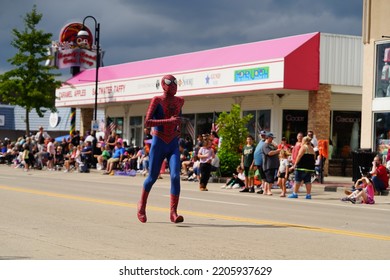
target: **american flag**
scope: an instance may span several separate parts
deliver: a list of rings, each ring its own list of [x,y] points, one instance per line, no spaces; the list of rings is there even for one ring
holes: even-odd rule
[[[219,131],[219,127],[217,123],[216,122],[218,118],[217,114],[214,110],[213,115],[213,117],[211,131],[219,132],[217,131]]]
[[[107,119],[105,133],[105,138],[107,139],[113,130],[114,132],[116,128],[116,125],[113,120],[109,117]]]
[[[193,139],[194,141],[195,137],[195,131],[194,127],[191,122],[190,120],[186,120],[185,128],[187,133],[190,135],[191,139]]]

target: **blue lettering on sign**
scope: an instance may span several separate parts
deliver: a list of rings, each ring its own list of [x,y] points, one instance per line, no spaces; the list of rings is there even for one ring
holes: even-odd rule
[[[235,73],[234,81],[237,82],[244,82],[251,81],[268,79],[269,77],[269,67],[258,67],[256,68],[248,69],[236,70]]]

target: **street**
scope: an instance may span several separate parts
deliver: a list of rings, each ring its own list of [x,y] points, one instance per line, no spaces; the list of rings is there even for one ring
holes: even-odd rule
[[[178,213],[184,216],[184,223],[174,224],[169,221],[169,175],[165,174],[163,179],[157,181],[150,195],[147,209],[148,223],[141,224],[136,217],[136,206],[140,196],[142,183],[145,177],[103,176],[100,171],[93,170],[89,173],[64,173],[60,171],[42,171],[34,170],[27,172],[0,164],[0,259],[7,260],[104,260],[108,259],[117,260],[127,259],[134,260],[233,260],[237,259],[248,260],[262,259],[267,260],[352,260],[375,259],[390,260],[390,196],[376,197],[376,205],[357,205],[341,202],[342,192],[324,192],[323,186],[313,186],[313,200],[305,200],[303,194],[297,199],[279,198],[280,190],[273,190],[274,195],[270,196],[220,189],[221,183],[209,183],[207,192],[199,192],[197,183],[183,181]]]

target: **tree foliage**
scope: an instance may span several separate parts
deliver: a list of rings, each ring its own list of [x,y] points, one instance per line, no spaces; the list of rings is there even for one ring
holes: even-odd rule
[[[221,145],[218,151],[218,155],[220,159],[220,166],[222,175],[227,176],[231,175],[235,170],[240,163],[241,151],[243,144],[245,144],[246,138],[248,134],[247,124],[253,116],[250,114],[244,117],[241,117],[241,109],[239,104],[233,104],[230,113],[222,112],[219,116],[217,122],[219,129],[218,133],[220,137],[221,141]]]
[[[18,105],[26,109],[26,133],[29,133],[29,113],[33,108],[41,118],[43,115],[42,109],[45,108],[55,111],[55,89],[61,86],[61,81],[56,81],[55,77],[60,75],[51,72],[56,68],[45,64],[51,58],[47,51],[51,43],[52,34],[36,29],[43,16],[36,11],[36,6],[34,5],[32,11],[24,16],[24,29],[20,31],[15,28],[12,31],[13,39],[10,44],[17,49],[17,53],[7,61],[14,67],[10,71],[6,72],[0,76],[0,102],[12,105]]]

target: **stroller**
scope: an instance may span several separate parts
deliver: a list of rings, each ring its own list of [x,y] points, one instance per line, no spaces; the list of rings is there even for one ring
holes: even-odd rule
[[[89,167],[90,169],[90,161],[89,156],[85,155],[83,155],[81,156],[81,160],[82,161],[78,162],[79,170],[80,173],[88,173],[90,172]]]

